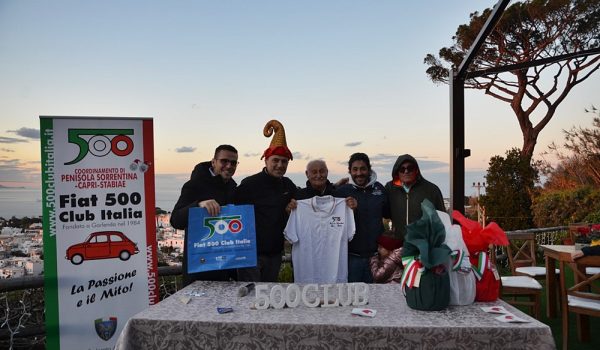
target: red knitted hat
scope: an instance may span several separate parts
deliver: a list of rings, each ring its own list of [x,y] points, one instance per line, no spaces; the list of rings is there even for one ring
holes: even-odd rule
[[[393,238],[389,236],[383,234],[378,237],[377,242],[380,245],[386,249],[390,251],[392,251],[401,247],[402,247],[403,242],[402,240]]]

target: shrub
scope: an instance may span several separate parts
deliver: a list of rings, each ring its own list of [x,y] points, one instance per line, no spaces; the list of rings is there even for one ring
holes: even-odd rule
[[[588,186],[573,189],[546,191],[533,199],[532,207],[534,222],[538,227],[562,226],[577,222],[600,222],[600,189],[594,188]]]

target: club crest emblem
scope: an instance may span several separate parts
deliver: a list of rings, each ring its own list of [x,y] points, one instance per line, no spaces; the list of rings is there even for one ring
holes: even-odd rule
[[[117,317],[110,317],[109,320],[103,320],[100,318],[95,320],[95,329],[98,336],[103,340],[108,341],[114,334],[116,330],[117,326]]]

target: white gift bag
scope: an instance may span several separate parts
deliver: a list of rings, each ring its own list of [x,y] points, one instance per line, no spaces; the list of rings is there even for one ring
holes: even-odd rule
[[[446,237],[445,244],[452,250],[452,254],[446,266],[449,272],[450,286],[450,305],[468,305],[474,302],[476,294],[476,279],[469,260],[469,253],[462,237],[462,233],[460,225],[452,225],[450,216],[445,212],[437,211],[439,217],[444,225],[446,233]]]

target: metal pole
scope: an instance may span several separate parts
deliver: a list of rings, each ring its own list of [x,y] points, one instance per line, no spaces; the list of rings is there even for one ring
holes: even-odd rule
[[[464,184],[465,172],[465,163],[464,158],[470,156],[470,150],[465,149],[464,114],[464,80],[456,75],[452,69],[450,73],[450,155],[450,212],[457,210],[464,214],[464,200],[465,188]]]

